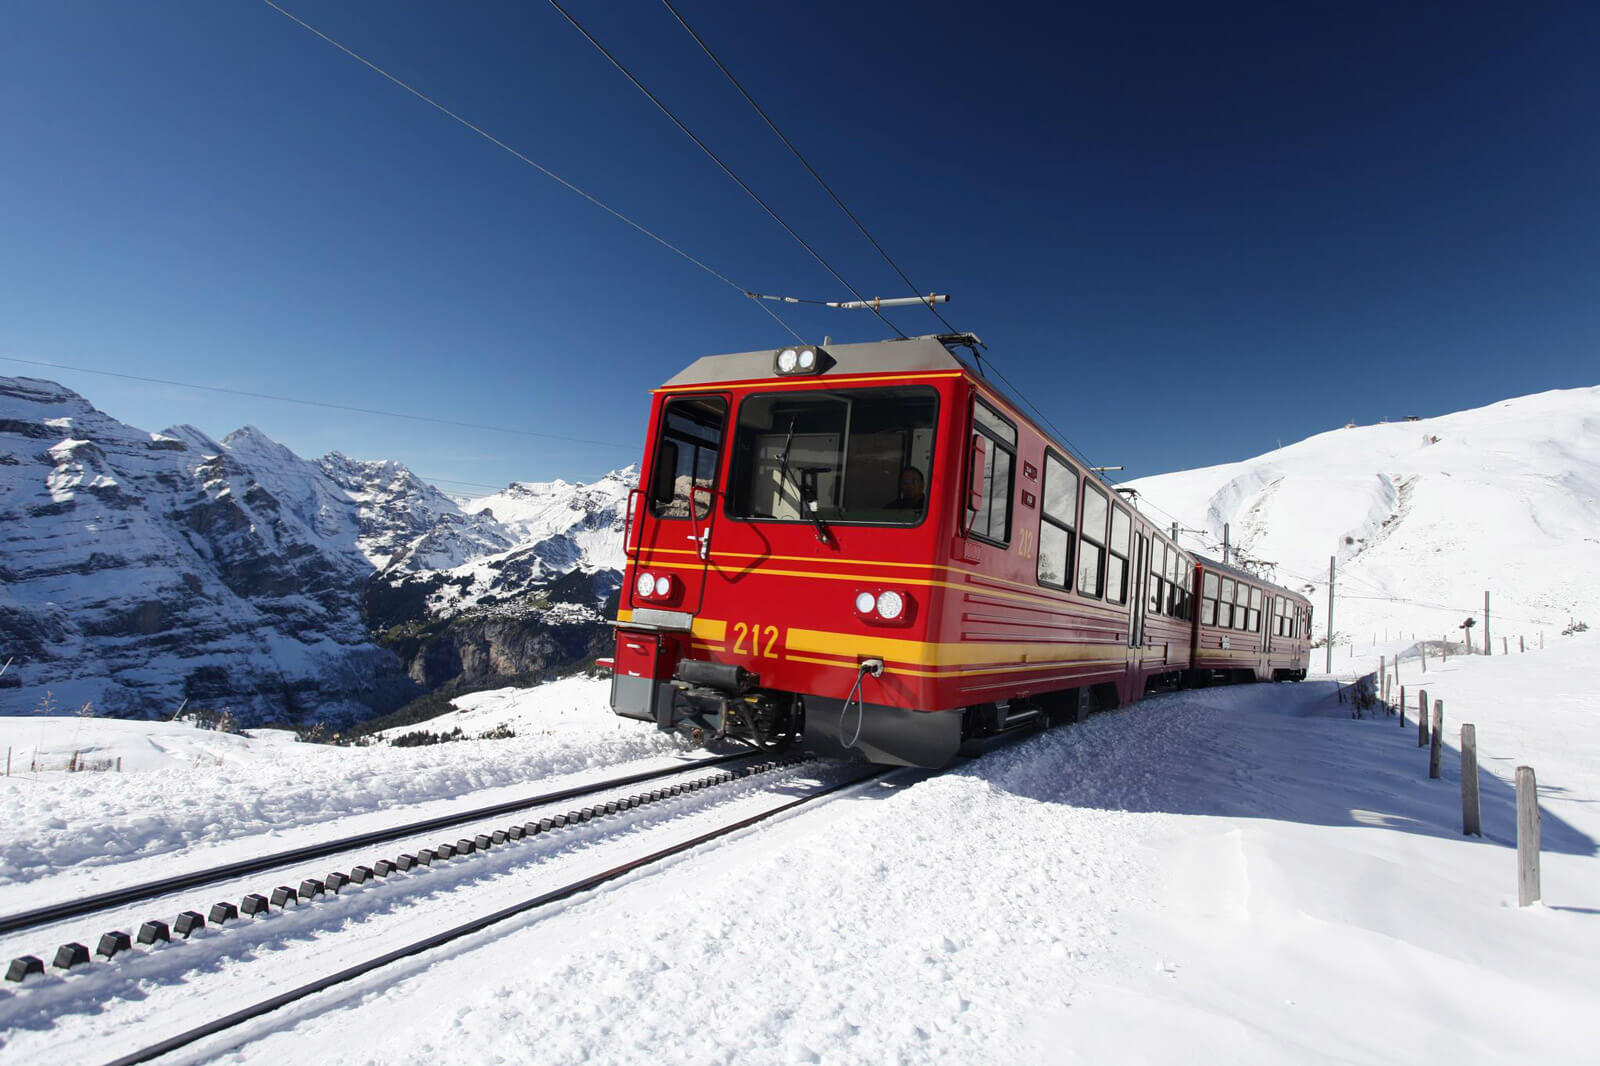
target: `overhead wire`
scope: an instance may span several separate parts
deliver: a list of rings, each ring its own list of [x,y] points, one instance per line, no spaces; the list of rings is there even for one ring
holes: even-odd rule
[[[908,287],[909,292],[917,293],[923,291],[911,281],[907,274],[872,235],[815,168],[754,99],[745,87],[669,0],[661,0],[667,10],[764,122],[828,195],[850,221]],[[931,301],[926,306],[952,334],[959,331],[937,309]]]
[[[653,93],[618,59],[556,0],[549,0],[550,5],[687,137],[818,263],[859,301],[870,306],[869,301],[854,287],[809,243],[669,108]],[[908,335],[888,320],[878,308],[871,307],[877,318],[904,340]]]
[[[288,10],[272,0],[261,0],[264,4],[340,51],[471,131],[680,257],[738,292],[748,295],[750,291],[675,244],[462,116]],[[757,301],[758,305],[798,342],[804,343],[804,338],[770,308]]]

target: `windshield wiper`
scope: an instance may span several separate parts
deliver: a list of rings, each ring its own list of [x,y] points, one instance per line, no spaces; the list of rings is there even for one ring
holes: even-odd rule
[[[792,484],[797,494],[801,511],[813,524],[817,540],[827,547],[831,541],[831,534],[817,512],[817,503],[814,492],[808,489],[801,479],[795,477],[789,466],[789,457],[797,416],[791,416],[784,445],[780,454],[780,480]]]

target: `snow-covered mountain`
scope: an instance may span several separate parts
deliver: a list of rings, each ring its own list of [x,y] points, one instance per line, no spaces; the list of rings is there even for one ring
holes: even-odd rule
[[[99,712],[138,718],[170,714],[182,703],[232,710],[244,722],[350,719],[389,709],[438,685],[543,673],[587,657],[601,627],[597,607],[615,587],[623,481],[615,474],[592,486],[510,486],[501,496],[541,501],[504,523],[486,506],[463,506],[396,463],[357,461],[337,453],[307,461],[249,425],[217,441],[187,425],[152,434],[123,424],[60,385],[36,379],[0,378],[0,660],[15,659],[0,685],[0,714],[32,711],[46,690],[61,708],[92,701]]]
[[[1202,535],[1184,535],[1185,546],[1216,546],[1228,522],[1233,543],[1249,558],[1274,562],[1279,581],[1310,593],[1316,606],[1316,636],[1325,633],[1329,556],[1337,558],[1334,629],[1343,639],[1416,633],[1419,638],[1461,637],[1457,627],[1468,615],[1481,615],[1485,590],[1491,592],[1491,629],[1498,654],[1502,638],[1556,633],[1572,619],[1600,621],[1600,387],[1545,392],[1435,418],[1335,429],[1246,461],[1134,480],[1146,513],[1164,527],[1174,518]]]

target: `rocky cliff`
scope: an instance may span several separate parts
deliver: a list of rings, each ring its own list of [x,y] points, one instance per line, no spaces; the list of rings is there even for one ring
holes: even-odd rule
[[[188,425],[153,434],[125,425],[58,384],[34,379],[0,377],[0,660],[15,659],[0,688],[0,714],[34,711],[48,690],[55,705],[131,717],[170,715],[181,703],[228,708],[243,722],[351,721],[387,710],[440,685],[484,683],[499,677],[547,675],[593,656],[604,627],[598,609],[616,587],[622,503],[631,471],[589,486],[516,484],[487,500],[459,504],[396,463],[358,461],[336,453],[306,461],[251,426],[217,440]]]

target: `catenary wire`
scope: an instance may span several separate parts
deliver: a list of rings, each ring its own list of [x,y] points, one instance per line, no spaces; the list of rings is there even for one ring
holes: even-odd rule
[[[397,412],[273,394],[96,369],[0,354],[0,359],[29,365],[136,381],[275,401],[328,409],[509,434],[573,443],[632,450],[638,446],[618,442],[581,438],[529,430]]]
[[[740,293],[748,294],[749,290],[658,234],[488,132],[302,19],[271,0],[261,0],[269,7],[425,103],[607,213]],[[768,306],[757,304],[798,342],[804,343],[804,339]]]
[[[670,109],[657,97],[556,0],[549,0],[550,5],[686,136],[831,275],[853,295],[858,302],[869,303],[845,278],[791,226]],[[887,319],[878,308],[872,307],[874,314],[903,340],[907,335]]]
[[[753,98],[743,85],[696,31],[687,22],[669,0],[661,0],[667,10],[771,130],[821,187],[862,235],[897,274],[912,293],[922,292],[868,230],[800,151]],[[926,306],[951,333],[959,332],[930,301]]]

